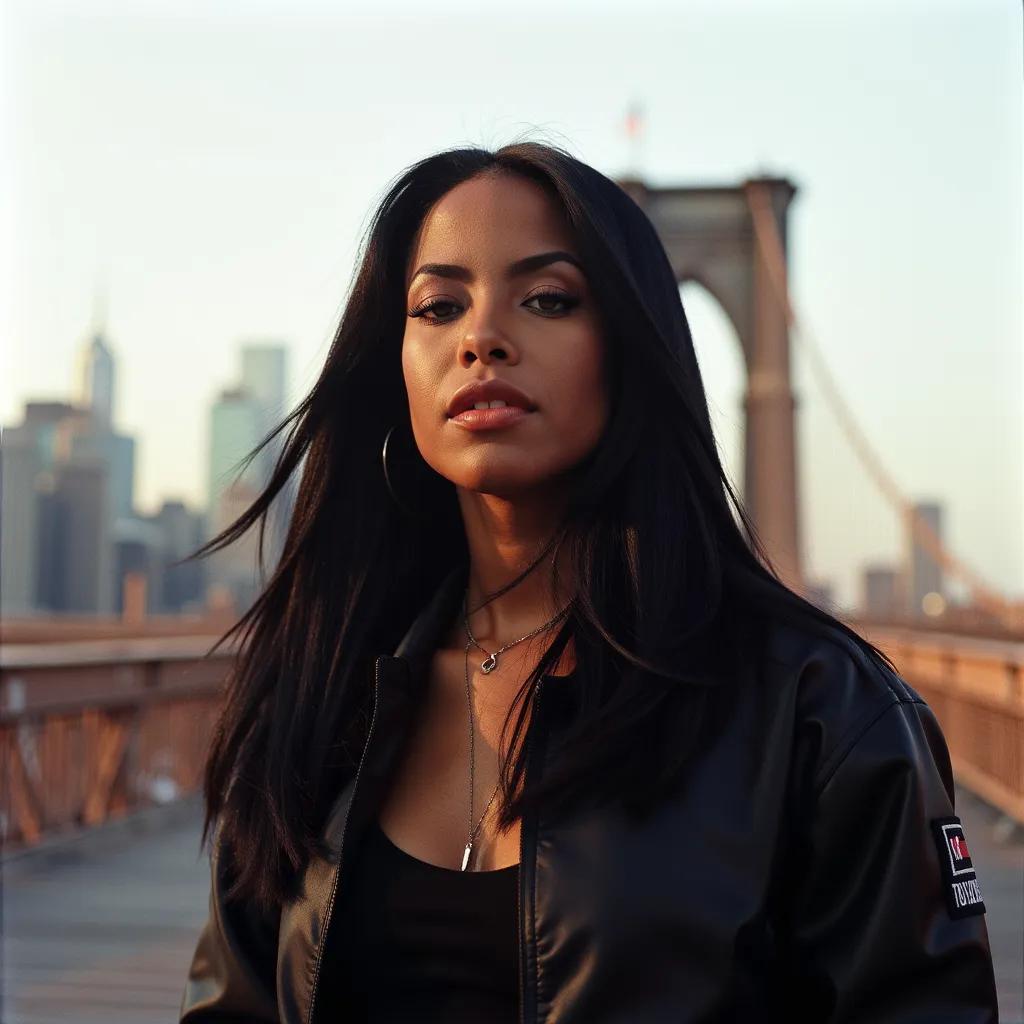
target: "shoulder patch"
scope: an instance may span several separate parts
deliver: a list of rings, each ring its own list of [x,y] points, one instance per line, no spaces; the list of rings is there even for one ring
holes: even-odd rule
[[[961,918],[974,915],[984,914],[986,910],[965,836],[963,826],[957,815],[930,819],[931,830],[938,849],[938,855],[943,877],[943,889],[948,911],[952,918]]]

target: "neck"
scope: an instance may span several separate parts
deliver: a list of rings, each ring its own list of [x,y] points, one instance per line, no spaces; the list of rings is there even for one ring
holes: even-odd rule
[[[559,583],[556,589],[553,577],[556,554],[550,550],[522,580],[505,593],[474,611],[491,594],[509,583],[534,562],[557,530],[564,510],[564,503],[551,501],[551,496],[511,500],[459,489],[459,497],[469,553],[469,566],[467,602],[471,627],[476,639],[494,649],[519,638],[544,624],[561,610],[570,598],[574,586],[564,551],[558,554]],[[536,640],[546,647],[555,629],[539,634]]]

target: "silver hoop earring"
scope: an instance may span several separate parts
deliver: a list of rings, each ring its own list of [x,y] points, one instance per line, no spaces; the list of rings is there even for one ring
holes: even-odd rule
[[[392,435],[398,424],[396,423],[390,427],[385,436],[382,451],[382,458],[383,472],[386,486],[391,497],[395,504],[400,508],[402,512],[411,517],[414,515],[409,508],[405,505],[397,495],[392,483],[391,476],[388,469],[388,457],[389,443]]]

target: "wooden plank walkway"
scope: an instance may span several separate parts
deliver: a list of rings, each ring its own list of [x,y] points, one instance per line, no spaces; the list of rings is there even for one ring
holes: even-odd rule
[[[208,905],[208,864],[198,851],[199,805],[194,799],[152,815],[138,816],[3,864],[3,958],[0,995],[0,1023],[7,1024],[167,1024],[176,1020],[185,974]],[[983,890],[1001,1000],[1001,1024],[1024,1024],[1024,840],[998,845],[992,833],[1001,815],[961,788],[956,799]]]
[[[191,799],[173,808],[159,808],[160,814],[145,813],[3,864],[3,1024],[102,1024],[167,1024],[176,1021],[188,964],[207,911],[209,867],[198,846],[200,814],[198,801]]]

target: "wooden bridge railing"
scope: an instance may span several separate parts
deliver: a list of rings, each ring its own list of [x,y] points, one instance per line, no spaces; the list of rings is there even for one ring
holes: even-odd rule
[[[227,644],[211,657],[204,658],[216,637],[177,637],[142,640],[98,641],[53,645],[7,645],[0,663],[0,834],[7,849],[34,844],[47,835],[96,824],[136,809],[176,799],[200,788],[203,763],[222,689],[233,652]]]
[[[89,826],[142,807],[175,799],[197,790],[222,688],[234,651],[227,644],[211,657],[204,657],[216,638],[208,636],[96,641],[47,645],[7,645],[0,654],[0,833],[7,848],[30,845],[55,832]],[[955,773],[965,786],[1024,824],[1024,644],[853,623],[891,656],[903,676],[935,710],[950,748]]]
[[[955,775],[970,790],[1024,825],[1024,642],[1003,641],[862,624],[855,627],[890,656],[904,678],[934,710],[948,744]]]

